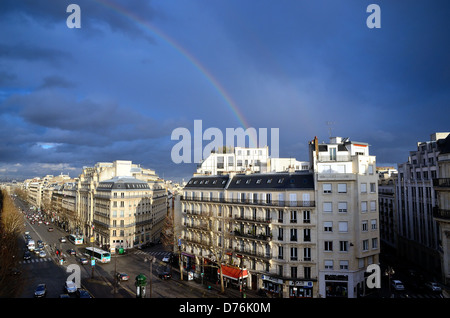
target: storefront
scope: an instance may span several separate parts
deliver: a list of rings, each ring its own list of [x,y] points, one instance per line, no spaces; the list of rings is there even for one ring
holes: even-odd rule
[[[263,288],[266,292],[269,297],[278,298],[282,298],[283,296],[283,280],[278,278],[266,275],[262,275],[261,277],[263,284]]]
[[[289,297],[292,298],[312,298],[313,296],[313,282],[311,281],[288,281],[289,289]]]
[[[222,265],[222,274],[224,278],[225,286],[227,287],[231,286],[237,288],[246,288],[247,284],[248,273],[247,269],[244,268],[242,269],[238,267],[229,265]],[[218,276],[220,280],[220,270],[218,270]]]
[[[325,285],[326,297],[335,298],[348,298],[348,276],[346,275],[325,275]]]

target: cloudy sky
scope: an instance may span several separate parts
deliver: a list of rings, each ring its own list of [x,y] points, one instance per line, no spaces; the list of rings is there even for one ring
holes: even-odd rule
[[[175,128],[187,128],[193,134],[194,120],[202,120],[202,130],[216,126],[225,134],[226,128],[279,128],[279,156],[308,160],[307,145],[315,136],[325,142],[331,134],[369,143],[379,165],[393,165],[407,161],[409,150],[414,150],[418,141],[427,141],[433,132],[450,131],[450,2],[433,0],[327,0],[57,0],[1,0],[0,5],[0,177],[24,178],[64,172],[76,178],[83,168],[102,161],[129,160],[155,170],[162,177],[178,181],[190,177],[195,170],[195,164],[174,164],[170,153],[178,141],[170,139]],[[367,5],[377,3],[381,10],[381,29],[367,28]],[[68,28],[66,8],[72,3],[78,4],[81,10],[81,28]]]

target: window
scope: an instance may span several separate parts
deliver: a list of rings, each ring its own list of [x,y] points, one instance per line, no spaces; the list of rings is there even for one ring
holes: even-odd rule
[[[294,211],[290,211],[290,223],[297,223],[297,211],[293,210]]]
[[[377,221],[376,219],[372,219],[371,222],[371,228],[372,230],[376,230],[377,228]]]
[[[333,242],[331,241],[324,241],[324,251],[333,251]]]
[[[360,192],[363,193],[367,193],[367,184],[365,183],[361,183],[360,186]]]
[[[283,241],[283,233],[284,235],[283,229],[281,226],[278,230],[278,239],[279,241]]]
[[[325,269],[329,269],[332,270],[333,268],[333,260],[326,260],[325,259],[324,264]]]
[[[348,270],[349,263],[348,260],[340,260],[339,263],[340,269],[343,270]]]
[[[338,184],[338,193],[347,193],[347,184],[343,183],[344,184]]]
[[[376,211],[376,201],[372,200],[374,201],[370,201],[370,211]]]
[[[339,221],[339,232],[348,232],[348,222],[341,221],[340,223]]]
[[[340,241],[339,243],[340,247],[340,251],[343,252],[347,252],[348,250],[348,241]]]
[[[311,261],[311,248],[304,248],[304,261]]]
[[[324,232],[332,232],[332,223],[331,221],[327,221],[323,223],[324,225]]]
[[[367,212],[367,201],[362,201],[361,204],[361,212]]]
[[[310,211],[308,210],[304,210],[303,213],[303,223],[308,224],[311,222],[310,217]]]
[[[297,267],[291,267],[291,278],[297,278]]]
[[[338,205],[338,212],[347,212],[347,202],[339,202]]]
[[[376,191],[376,183],[370,183],[370,191],[371,193],[375,193]]]
[[[369,247],[369,241],[367,240],[363,240],[362,243],[362,247],[363,251],[368,251]]]
[[[374,174],[373,167],[373,165],[369,165],[368,168],[369,175],[370,173],[371,175]]]
[[[290,235],[291,239],[289,240],[293,241],[297,241],[297,229],[290,229]]]
[[[290,258],[292,261],[296,261],[298,259],[297,252],[297,248],[295,247],[291,247],[290,250],[291,254]]]
[[[306,279],[310,279],[311,277],[311,267],[304,267],[304,278]]]
[[[324,202],[323,205],[323,212],[328,212],[326,213],[332,212],[332,203],[330,202]]]
[[[336,160],[336,148],[334,147],[332,148],[330,148],[330,160]]]
[[[368,222],[366,221],[362,221],[362,231],[364,232],[368,231]]]
[[[309,229],[304,229],[303,241],[306,242],[311,242],[311,230]]]
[[[283,210],[278,210],[278,221],[279,223],[283,223]]]
[[[323,184],[323,193],[332,193],[332,185],[327,183],[328,184]]]
[[[283,248],[284,247],[280,246],[278,248],[278,259],[282,260],[284,257],[283,252]]]
[[[372,238],[372,249],[377,249],[378,247],[378,238]]]

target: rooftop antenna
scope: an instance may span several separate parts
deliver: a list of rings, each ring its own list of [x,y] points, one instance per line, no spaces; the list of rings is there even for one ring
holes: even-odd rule
[[[332,121],[327,121],[326,124],[328,127],[329,133],[329,137],[332,137],[332,126],[336,123]]]

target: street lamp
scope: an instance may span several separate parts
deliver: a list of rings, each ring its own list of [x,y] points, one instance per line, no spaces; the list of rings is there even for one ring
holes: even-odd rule
[[[391,276],[395,273],[394,269],[390,266],[388,266],[388,267],[385,271],[385,275],[389,277],[388,278],[389,282],[388,281],[389,287],[389,294],[391,297]]]
[[[149,290],[150,288],[149,295],[150,299],[152,296],[152,266],[155,261],[155,257],[148,257],[150,258],[145,257],[144,262],[149,262],[150,264],[150,268],[149,285]]]

